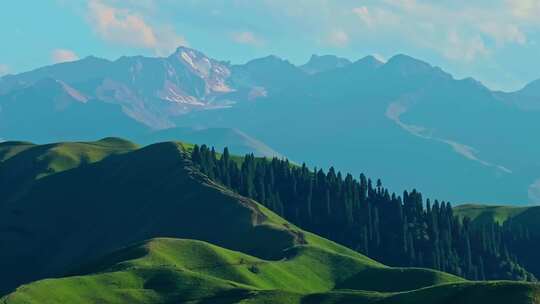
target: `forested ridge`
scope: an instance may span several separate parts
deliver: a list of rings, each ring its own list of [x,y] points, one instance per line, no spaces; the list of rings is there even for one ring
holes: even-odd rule
[[[285,159],[260,159],[249,153],[240,160],[231,156],[227,148],[219,155],[212,147],[195,145],[192,152],[192,161],[209,177],[244,196],[253,198],[286,219],[305,229],[337,242],[390,266],[408,266],[433,268],[474,280],[499,279],[537,281],[535,276],[523,268],[516,256],[510,249],[510,243],[525,242],[530,238],[525,228],[492,223],[473,228],[468,218],[462,220],[453,214],[452,206],[448,202],[425,199],[418,190],[405,191],[401,194],[392,193],[378,180],[374,182],[362,174],[358,178],[338,172],[333,167],[325,171],[316,168],[310,171],[305,164],[301,166],[294,165]]]

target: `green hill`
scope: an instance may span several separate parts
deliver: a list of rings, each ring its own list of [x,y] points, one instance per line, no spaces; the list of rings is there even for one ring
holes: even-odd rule
[[[93,143],[84,149],[83,156],[92,155],[91,160],[67,170],[71,165],[78,163],[78,158],[65,158],[66,154],[80,156],[79,149],[85,144],[62,144],[62,153],[56,153],[48,146],[37,146],[15,155],[0,165],[0,171],[5,178],[0,179],[3,200],[0,205],[0,233],[2,240],[0,254],[0,267],[5,275],[0,278],[0,290],[12,288],[21,283],[45,277],[61,275],[70,267],[134,242],[161,236],[201,239],[223,246],[263,257],[279,257],[283,249],[301,241],[297,230],[283,226],[284,221],[279,219],[272,222],[255,202],[239,196],[209,180],[192,166],[182,144],[164,143],[150,146],[128,153],[111,153],[106,157],[102,154],[96,156]],[[17,178],[22,181],[28,181],[26,185],[13,188],[9,176],[18,169]],[[39,165],[24,167],[22,163]],[[265,238],[272,238],[272,243],[265,242]],[[103,157],[101,161],[92,162],[99,157]],[[42,159],[41,155],[52,155]]]
[[[99,161],[111,155],[128,152],[137,149],[137,145],[125,140],[116,138],[106,138],[96,142],[83,142],[59,143],[44,145],[35,145],[31,143],[23,142],[8,142],[0,143],[0,197],[2,197],[2,201],[16,200],[18,195],[23,193],[33,186],[38,179],[61,172]]]
[[[477,303],[489,297],[495,299],[490,303],[534,303],[539,300],[538,286],[524,283],[473,283],[445,273],[424,269],[387,267],[347,248],[297,228],[256,202],[241,196],[213,182],[192,164],[189,153],[191,146],[180,143],[162,143],[140,148],[120,139],[108,139],[92,143],[71,143],[37,146],[26,143],[5,143],[0,146],[0,198],[0,293],[7,294],[0,303],[209,303],[351,303],[419,303]],[[28,183],[23,186],[12,187],[10,175]]]
[[[517,224],[527,227],[531,234],[538,236],[540,236],[540,221],[537,220],[540,218],[540,206],[521,206],[499,205],[466,204],[458,206],[453,209],[455,214],[462,218],[466,217],[470,218],[473,224],[480,225],[492,222],[495,222],[501,224],[510,219],[514,225]]]
[[[426,303],[479,303],[487,300],[491,303],[535,303],[539,291],[537,285],[506,282],[480,283],[465,282],[453,276],[421,269],[397,269],[385,267],[376,263],[370,263],[363,258],[346,256],[310,245],[298,246],[287,250],[283,259],[276,261],[269,261],[219,247],[201,241],[159,238],[126,248],[104,258],[91,266],[98,271],[91,274],[44,280],[20,287],[17,291],[3,298],[4,303],[210,303]],[[442,285],[430,286],[437,283]]]
[[[479,229],[489,224],[494,222],[502,226],[506,240],[509,241],[509,249],[518,259],[525,268],[536,276],[540,276],[540,263],[537,258],[540,253],[540,206],[508,206],[502,205],[494,206],[490,205],[469,204],[458,206],[454,209],[455,214],[462,218],[466,217],[470,218],[473,226]]]
[[[474,222],[479,224],[488,223],[494,221],[499,224],[503,224],[508,218],[516,216],[526,211],[532,207],[513,206],[505,205],[493,205],[471,204],[464,204],[457,206],[453,209],[455,214],[462,218],[466,217],[470,218]]]

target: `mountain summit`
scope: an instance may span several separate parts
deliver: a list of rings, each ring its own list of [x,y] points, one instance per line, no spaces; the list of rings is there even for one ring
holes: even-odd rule
[[[349,59],[343,58],[338,57],[333,55],[324,55],[320,56],[314,54],[307,63],[299,67],[308,74],[315,74],[326,71],[344,67],[352,63]]]

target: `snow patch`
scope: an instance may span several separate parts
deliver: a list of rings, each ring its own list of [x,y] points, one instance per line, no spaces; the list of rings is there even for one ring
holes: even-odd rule
[[[197,106],[204,106],[205,104],[194,97],[192,96],[183,95],[175,91],[173,88],[169,87],[165,95],[162,96],[162,98],[171,102],[182,104],[185,104]]]
[[[227,85],[225,80],[232,74],[228,68],[218,62],[213,61],[206,57],[197,54],[191,51],[187,52],[183,50],[180,55],[184,62],[200,77],[205,80],[210,91],[218,93],[227,93],[235,91]]]
[[[195,65],[191,57],[185,52],[181,52],[181,56],[184,61],[189,64],[192,68],[196,69]]]

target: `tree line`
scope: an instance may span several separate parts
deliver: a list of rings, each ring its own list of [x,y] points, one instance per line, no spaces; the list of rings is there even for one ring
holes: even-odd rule
[[[212,147],[195,145],[191,154],[193,162],[210,178],[244,196],[254,199],[296,225],[353,249],[389,266],[427,267],[455,274],[472,280],[501,279],[535,281],[535,277],[521,266],[516,256],[509,251],[509,243],[527,238],[526,232],[509,238],[507,229],[495,223],[473,228],[468,219],[461,220],[453,214],[452,207],[449,202],[425,199],[418,190],[406,191],[399,195],[384,188],[380,179],[374,182],[362,174],[357,178],[330,168],[326,171],[316,168],[310,171],[305,164],[300,166],[292,164],[286,159],[257,158],[250,154],[241,157],[232,157],[226,147],[219,155]]]

